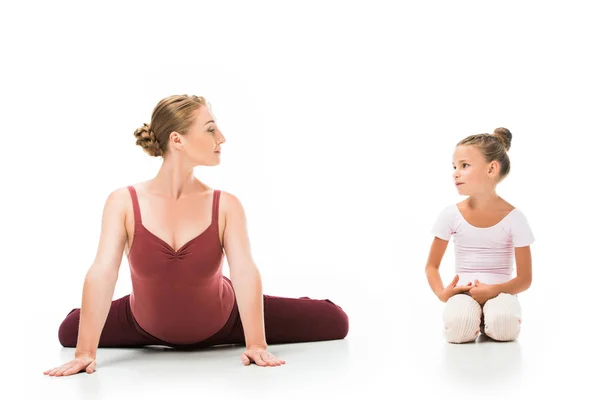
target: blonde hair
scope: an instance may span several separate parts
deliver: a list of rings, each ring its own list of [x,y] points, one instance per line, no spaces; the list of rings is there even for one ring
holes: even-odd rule
[[[495,129],[493,134],[484,133],[469,136],[459,142],[456,146],[465,145],[472,145],[480,149],[487,162],[498,161],[500,165],[500,174],[499,179],[500,181],[506,177],[510,171],[510,160],[507,153],[511,146],[512,134],[508,129],[500,127]]]
[[[175,131],[183,135],[185,135],[193,121],[193,116],[200,106],[208,105],[204,97],[192,95],[172,95],[161,100],[154,108],[149,125],[145,123],[139,128],[135,130],[134,135],[136,139],[136,144],[142,147],[145,152],[152,156],[164,156],[166,152],[171,132]]]

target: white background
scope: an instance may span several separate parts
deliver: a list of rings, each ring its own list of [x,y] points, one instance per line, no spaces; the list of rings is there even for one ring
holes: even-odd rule
[[[528,390],[557,392],[558,387],[535,385],[552,382],[562,390],[582,390],[590,383],[589,354],[596,349],[599,264],[596,237],[600,219],[597,207],[600,67],[597,48],[598,14],[589,2],[367,2],[134,2],[86,3],[57,1],[1,6],[0,27],[2,46],[2,218],[3,332],[10,361],[7,371],[22,378],[25,385],[48,384],[46,395],[62,395],[40,372],[69,359],[73,352],[59,348],[56,329],[69,310],[80,306],[83,278],[96,252],[103,204],[111,190],[154,177],[162,159],[148,157],[134,142],[133,131],[147,121],[157,101],[170,94],[195,94],[208,98],[226,139],[220,167],[196,169],[197,177],[213,187],[231,192],[241,199],[247,213],[253,256],[262,273],[265,294],[330,298],[350,315],[351,327],[347,341],[355,364],[380,377],[398,394],[440,381],[419,354],[428,354],[435,366],[441,361],[441,304],[430,291],[424,273],[434,219],[446,205],[460,201],[451,179],[453,146],[464,137],[503,126],[512,131],[511,175],[497,187],[499,194],[526,214],[537,241],[532,245],[534,284],[520,299],[525,314],[520,351],[530,372]],[[127,262],[124,258],[114,298],[127,294],[131,287]],[[446,283],[453,275],[453,249],[450,245],[440,270]],[[420,378],[393,381],[411,371]],[[471,383],[452,393],[469,393]],[[353,391],[368,389],[353,380]],[[444,379],[453,381],[451,364]],[[269,384],[260,380],[256,384],[266,391]],[[78,375],[78,386],[88,378]]]

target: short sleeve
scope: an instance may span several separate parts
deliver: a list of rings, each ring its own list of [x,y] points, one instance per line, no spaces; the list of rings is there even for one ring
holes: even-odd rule
[[[515,210],[515,215],[511,223],[510,229],[514,247],[523,247],[531,245],[535,240],[533,234],[526,217],[520,210]]]
[[[452,224],[454,220],[454,206],[448,206],[440,213],[431,230],[431,233],[437,237],[444,240],[449,241],[451,236],[453,232]]]

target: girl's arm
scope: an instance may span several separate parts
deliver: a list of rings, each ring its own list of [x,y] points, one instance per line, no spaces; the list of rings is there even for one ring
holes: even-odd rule
[[[501,293],[516,294],[520,293],[526,290],[531,286],[532,280],[532,261],[530,247],[531,246],[515,247],[516,277],[506,283],[491,285],[496,295]]]
[[[456,286],[460,277],[455,276],[448,286],[444,287],[439,271],[439,267],[446,249],[448,245],[448,241],[437,237],[435,237],[431,246],[429,255],[426,266],[426,275],[430,286],[435,295],[443,302],[447,302],[449,298],[457,294],[471,290],[471,284],[461,286]]]
[[[428,282],[434,294],[439,298],[444,290],[444,286],[439,272],[439,268],[449,242],[434,236],[425,269]]]

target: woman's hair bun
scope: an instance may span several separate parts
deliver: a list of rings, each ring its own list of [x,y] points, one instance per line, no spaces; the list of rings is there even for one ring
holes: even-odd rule
[[[151,128],[148,124],[144,123],[143,126],[135,130],[134,135],[136,139],[136,144],[142,147],[146,153],[152,156],[162,156],[163,152],[158,141]]]

